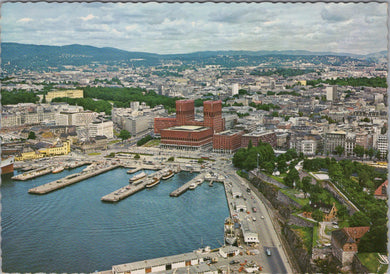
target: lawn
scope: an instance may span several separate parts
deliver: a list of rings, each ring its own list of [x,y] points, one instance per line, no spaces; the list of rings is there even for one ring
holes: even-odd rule
[[[284,179],[282,178],[286,176],[286,175],[285,173],[283,177],[283,173],[281,176],[267,175],[268,176],[274,179],[279,182],[284,184]]]
[[[121,142],[121,140],[113,140],[109,142],[109,144],[113,144]]]
[[[387,265],[385,266],[381,266],[379,259],[379,253],[358,253],[358,257],[362,264],[367,267],[370,273],[386,273],[387,269]]]
[[[102,154],[98,152],[92,152],[94,153],[89,153],[87,154],[91,156],[94,155],[100,155]]]
[[[312,245],[313,247],[317,246],[317,242],[319,239],[318,223],[316,223],[313,227],[313,235],[312,239],[313,237]]]
[[[142,146],[147,147],[152,147],[160,145],[161,139],[155,139],[151,140]]]
[[[307,198],[298,198],[293,194],[297,194],[301,192],[298,191],[293,189],[280,189],[280,191],[302,206],[306,205],[309,201],[309,199]]]

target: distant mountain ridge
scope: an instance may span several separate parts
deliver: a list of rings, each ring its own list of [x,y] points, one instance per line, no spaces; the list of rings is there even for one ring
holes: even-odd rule
[[[296,50],[270,51],[266,50],[252,51],[236,51],[232,50],[208,51],[202,51],[190,53],[178,54],[161,54],[142,52],[132,52],[110,47],[105,47],[101,48],[88,45],[82,45],[76,44],[61,46],[38,45],[13,43],[1,43],[1,56],[3,69],[7,67],[31,69],[43,67],[56,67],[66,65],[86,65],[95,62],[132,62],[137,65],[149,66],[152,65],[158,65],[165,60],[190,60],[204,64],[210,61],[234,66],[242,63],[229,59],[229,57],[242,56],[248,57],[248,64],[253,65],[263,60],[265,56],[334,56],[356,58],[378,58],[387,56],[387,51],[362,55],[346,53],[322,52],[314,52],[303,50]],[[253,58],[256,62],[249,60],[249,57]]]

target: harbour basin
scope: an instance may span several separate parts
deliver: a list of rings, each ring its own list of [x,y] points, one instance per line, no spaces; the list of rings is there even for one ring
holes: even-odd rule
[[[215,182],[212,188],[206,183],[175,198],[168,196],[171,192],[196,176],[197,173],[181,172],[167,180],[163,180],[153,188],[143,190],[115,204],[101,202],[101,197],[126,185],[133,174],[126,174],[127,169],[119,168],[45,195],[33,195],[27,193],[28,189],[56,180],[76,172],[80,172],[84,167],[49,175],[26,181],[12,181],[9,176],[3,176],[1,188],[2,201],[2,271],[7,272],[91,272],[111,269],[113,265],[190,252],[204,245],[208,245],[212,248],[219,247],[223,241],[223,225],[225,217],[229,215],[228,207],[223,184]],[[155,172],[147,170],[149,174]]]

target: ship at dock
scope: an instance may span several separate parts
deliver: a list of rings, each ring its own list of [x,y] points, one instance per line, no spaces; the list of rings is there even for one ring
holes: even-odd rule
[[[153,178],[151,183],[147,184],[146,187],[149,188],[150,188],[156,185],[160,182],[160,179],[156,178]]]
[[[12,157],[4,158],[2,158],[1,161],[1,172],[2,176],[4,174],[13,173],[14,169],[14,157],[10,156]]]
[[[162,179],[165,180],[171,178],[173,175],[174,177],[174,172],[172,170],[168,170],[164,175],[163,173]]]
[[[147,176],[148,175],[144,172],[142,172],[138,174],[129,179],[129,182],[134,182],[143,178]]]
[[[224,228],[224,238],[226,243],[230,245],[232,245],[236,242],[236,238],[234,228],[234,224],[233,220],[229,217],[225,219]]]

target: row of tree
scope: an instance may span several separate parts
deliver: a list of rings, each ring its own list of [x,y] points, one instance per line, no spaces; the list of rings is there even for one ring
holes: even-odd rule
[[[315,80],[311,80],[307,81],[307,85],[310,85],[315,86],[321,83],[326,83],[331,85],[348,86],[361,87],[359,86],[374,87],[380,87],[387,88],[387,84],[386,79],[385,77],[371,77],[373,78],[361,77],[356,78],[352,77],[347,78],[328,79],[324,80],[320,79]]]

